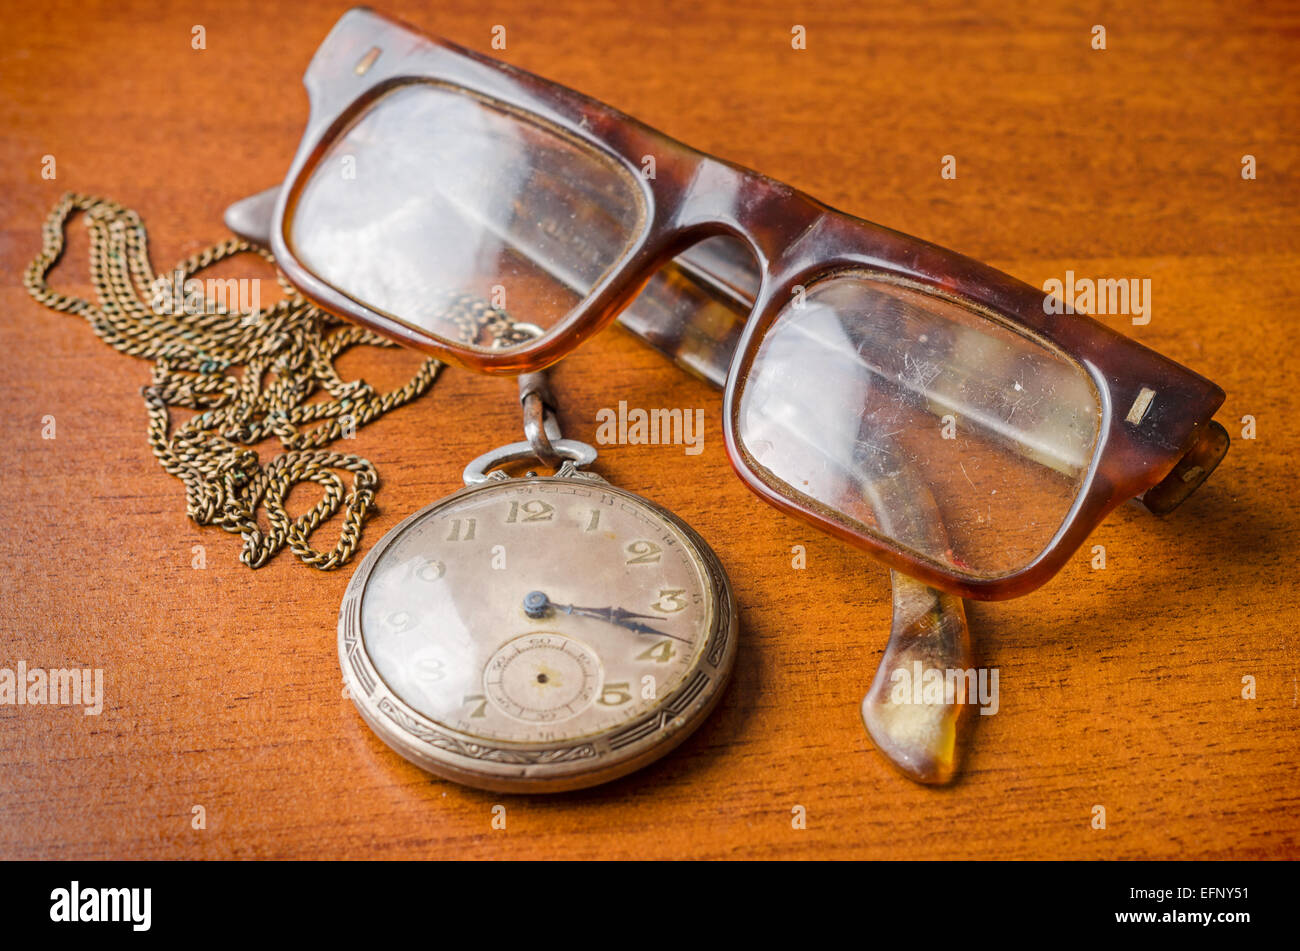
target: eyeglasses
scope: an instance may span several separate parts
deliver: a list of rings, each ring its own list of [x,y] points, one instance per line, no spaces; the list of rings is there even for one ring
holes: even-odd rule
[[[346,13],[317,52],[305,76],[312,115],[283,185],[231,207],[226,220],[236,232],[266,241],[289,280],[318,305],[411,347],[479,371],[510,374],[545,368],[614,320],[725,389],[724,432],[730,461],[747,485],[771,504],[874,554],[892,567],[953,594],[985,600],[1021,595],[1049,580],[1111,509],[1135,496],[1152,512],[1169,512],[1201,484],[1228,450],[1228,434],[1211,418],[1225,397],[1217,385],[1089,318],[1049,312],[1043,292],[969,258],[839,212],[777,181],[691,149],[594,100],[526,72],[418,33],[363,8]],[[526,323],[527,333],[500,333],[501,326]]]

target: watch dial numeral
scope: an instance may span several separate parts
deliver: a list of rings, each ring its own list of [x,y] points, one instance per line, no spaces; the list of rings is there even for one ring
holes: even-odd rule
[[[399,611],[388,615],[385,619],[386,623],[394,630],[398,632],[404,632],[410,629],[414,623],[414,619],[411,614],[405,611]]]
[[[533,499],[523,502],[511,501],[509,513],[506,519],[507,524],[519,522],[543,522],[552,520],[554,512],[554,506],[539,499]]]
[[[629,682],[619,682],[615,683],[606,683],[603,687],[601,695],[596,702],[606,707],[619,706],[630,701],[632,697]]]
[[[474,540],[475,535],[477,518],[457,518],[451,520],[451,531],[446,540],[453,542]]]
[[[417,568],[414,575],[420,580],[427,582],[433,582],[442,578],[445,574],[445,566],[441,561],[432,560],[426,561]]]
[[[591,509],[589,520],[584,530],[589,532],[597,530],[599,525],[601,513],[599,509]]]
[[[462,703],[476,705],[470,715],[471,718],[486,718],[487,697],[481,694],[465,695]]]
[[[686,600],[682,597],[685,593],[685,589],[659,589],[659,599],[651,604],[652,608],[662,613],[673,613],[683,610],[688,606]]]
[[[653,661],[661,664],[668,662],[677,654],[670,640],[662,640],[636,656],[636,660]]]
[[[659,545],[647,540],[638,540],[628,544],[625,549],[630,556],[626,562],[626,565],[656,564],[660,562],[663,550]]]
[[[425,684],[432,684],[442,681],[447,675],[445,664],[441,656],[435,651],[427,648],[416,653],[412,658],[412,668],[414,676]]]

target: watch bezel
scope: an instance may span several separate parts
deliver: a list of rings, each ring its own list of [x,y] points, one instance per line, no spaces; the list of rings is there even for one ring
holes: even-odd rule
[[[682,534],[703,569],[711,614],[705,641],[692,663],[671,691],[633,721],[583,738],[537,743],[513,743],[489,740],[452,728],[413,709],[385,682],[368,654],[362,632],[361,607],[367,584],[389,548],[418,523],[469,496],[497,491],[526,479],[503,476],[459,490],[413,513],[387,533],[368,553],[352,577],[340,607],[338,634],[339,659],[348,693],[367,724],[392,750],[430,773],[475,788],[505,792],[558,792],[592,786],[626,775],[662,757],[684,741],[708,716],[724,692],[734,666],[738,623],[734,596],[724,568],[708,543],[679,517],[651,500],[585,473],[575,476],[528,476],[527,482],[590,486],[594,491],[616,495],[667,522]]]

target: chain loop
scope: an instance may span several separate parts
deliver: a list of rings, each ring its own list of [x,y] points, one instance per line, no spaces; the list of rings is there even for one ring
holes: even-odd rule
[[[402,387],[380,395],[362,380],[342,381],[332,361],[352,346],[395,347],[393,343],[365,329],[347,325],[306,301],[276,269],[283,297],[256,315],[241,314],[207,299],[200,314],[176,313],[153,304],[160,284],[179,276],[182,284],[215,263],[245,252],[275,264],[269,250],[237,238],[224,240],[179,263],[168,276],[155,275],[149,261],[146,229],[137,213],[109,200],[70,192],[63,195],[43,225],[42,248],[24,274],[24,285],[33,298],[50,309],[83,317],[101,339],[122,353],[154,361],[151,384],[143,388],[149,444],[163,469],[184,482],[187,514],[198,525],[215,525],[244,539],[239,561],[258,569],[286,545],[303,562],[324,571],[344,566],[357,552],[364,521],[373,507],[380,477],[371,463],[357,455],[328,451],[324,447],[428,391],[444,366],[429,358]],[[90,275],[99,304],[52,290],[46,278],[63,253],[67,223],[75,212],[84,213],[90,239]],[[450,316],[469,340],[487,331],[499,345],[512,342],[517,332],[506,314],[471,301]],[[290,515],[285,502],[296,484],[311,482],[323,489],[320,501],[297,518]],[[342,525],[337,543],[327,552],[311,546],[311,534],[342,509]],[[277,438],[285,450],[263,465],[252,446],[269,437]],[[177,421],[173,409],[195,410],[190,420]],[[323,390],[331,399],[306,402]],[[339,472],[352,474],[349,488]]]

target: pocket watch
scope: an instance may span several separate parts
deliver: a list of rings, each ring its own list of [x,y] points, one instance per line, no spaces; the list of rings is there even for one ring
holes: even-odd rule
[[[366,556],[347,588],[339,616],[338,648],[347,690],[369,726],[397,753],[434,774],[472,787],[507,792],[552,792],[586,787],[617,778],[656,760],[682,742],[712,712],[730,676],[737,647],[737,617],[731,585],[714,551],[686,523],[660,506],[582,469],[597,457],[592,446],[562,438],[549,416],[544,427],[525,427],[531,439],[484,454],[465,469],[466,487],[407,517]],[[510,477],[497,467],[539,455],[561,462],[554,475]]]

